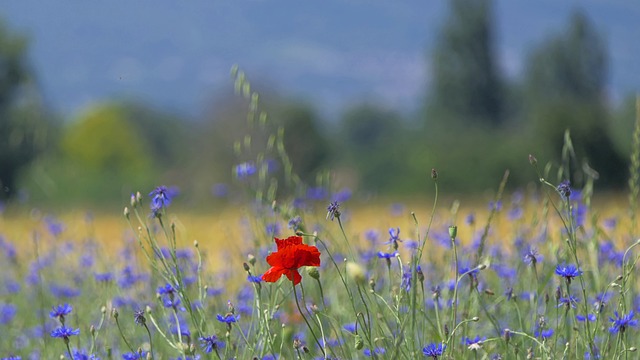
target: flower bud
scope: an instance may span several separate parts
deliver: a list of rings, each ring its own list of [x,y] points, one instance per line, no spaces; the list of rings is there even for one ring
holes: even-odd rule
[[[431,171],[431,177],[433,180],[437,180],[438,176],[438,172],[437,171],[435,168],[432,168]]]
[[[358,284],[363,285],[366,283],[366,272],[364,268],[360,265],[354,262],[347,262],[346,267],[346,271],[348,275],[352,280]]]
[[[451,239],[455,239],[457,236],[457,226],[453,225],[451,226],[449,226],[449,235]]]
[[[256,259],[254,255],[250,254],[247,257],[248,261],[251,265],[255,265],[256,261]]]
[[[125,207],[123,211],[123,216],[124,214],[125,218],[129,219],[130,212],[128,207]]]
[[[249,265],[245,262],[243,262],[243,267],[245,271],[249,272],[250,270],[250,269]]]
[[[319,272],[317,268],[318,267],[307,267],[307,272],[310,277],[314,279],[319,280],[320,276]]]
[[[360,350],[363,348],[364,344],[362,337],[358,334],[356,334],[355,337],[355,342],[354,346],[356,350]]]
[[[111,314],[115,319],[117,319],[119,315],[119,314],[116,308],[113,308]]]
[[[529,154],[528,159],[529,157],[529,161],[531,165],[536,165],[537,163],[537,159],[531,154]]]

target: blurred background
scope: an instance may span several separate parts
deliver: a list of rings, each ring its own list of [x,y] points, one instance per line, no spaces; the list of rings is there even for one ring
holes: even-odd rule
[[[10,0],[0,5],[0,209],[11,203],[48,207],[85,206],[98,209],[121,207],[135,189],[148,191],[160,183],[179,187],[181,195],[194,206],[226,203],[238,189],[236,165],[250,160],[234,153],[234,144],[252,131],[247,124],[248,101],[235,93],[230,71],[236,63],[247,75],[272,123],[284,128],[284,144],[296,173],[312,187],[319,173],[329,172],[336,185],[366,196],[408,197],[423,192],[432,167],[439,170],[443,192],[472,193],[496,188],[505,169],[511,169],[510,188],[523,187],[537,178],[526,157],[533,153],[542,164],[560,159],[564,130],[570,128],[580,170],[586,165],[600,173],[595,187],[615,191],[625,187],[635,114],[635,95],[640,88],[640,3],[625,1],[385,1],[328,0],[321,3],[293,1],[211,1],[167,2],[113,0],[109,2]]]

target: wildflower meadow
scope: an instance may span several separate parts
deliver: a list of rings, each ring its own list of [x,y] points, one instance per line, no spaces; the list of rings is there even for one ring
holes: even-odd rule
[[[497,183],[489,201],[452,200],[437,169],[424,169],[424,197],[431,200],[413,209],[411,204],[386,207],[358,199],[347,189],[333,187],[330,176],[319,176],[317,184],[305,184],[296,176],[282,144],[286,134],[272,127],[243,73],[234,68],[236,91],[249,102],[248,120],[265,139],[245,138],[235,144],[238,165],[233,169],[238,184],[245,190],[244,202],[228,205],[242,209],[242,222],[229,234],[207,234],[217,240],[190,238],[175,209],[180,201],[179,189],[161,185],[153,189],[142,189],[123,200],[122,218],[107,230],[125,235],[105,243],[96,240],[106,228],[92,228],[76,238],[66,230],[72,225],[50,216],[38,216],[33,228],[10,231],[12,218],[3,218],[0,239],[0,359],[9,359],[409,359],[637,359],[639,294],[637,201],[640,188],[640,126],[636,123],[628,199],[607,202],[608,207],[599,210],[592,191],[598,174],[587,167],[577,168],[569,132],[565,138],[562,164],[553,164],[529,155],[533,185],[517,191],[507,191],[509,171]],[[577,169],[582,175],[579,187],[570,182]],[[376,216],[367,207],[377,207]]]

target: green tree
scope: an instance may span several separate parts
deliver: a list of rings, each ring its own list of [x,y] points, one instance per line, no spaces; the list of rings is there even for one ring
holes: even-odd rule
[[[399,190],[394,188],[400,181],[406,169],[410,147],[407,144],[407,139],[402,120],[399,115],[389,110],[370,104],[361,104],[347,110],[343,116],[340,126],[340,132],[344,146],[340,156],[343,165],[352,168],[355,172],[354,176],[358,179],[359,187],[364,190],[373,191],[390,191]]]
[[[6,199],[15,193],[18,174],[38,153],[45,146],[50,132],[33,76],[26,61],[28,41],[22,36],[11,33],[0,21],[0,190],[0,199]]]
[[[586,158],[591,167],[600,173],[601,183],[608,185],[619,185],[623,183],[626,170],[624,159],[616,152],[607,130],[610,117],[606,103],[605,90],[608,74],[607,51],[605,42],[586,16],[579,11],[572,15],[568,28],[564,33],[551,38],[534,51],[529,58],[525,82],[526,110],[531,119],[532,131],[535,142],[540,148],[536,151],[548,158],[558,158],[563,142],[564,129],[570,129],[571,134],[578,158]],[[574,180],[580,180],[580,166],[575,166]]]
[[[451,0],[451,12],[441,32],[432,55],[432,67],[433,81],[428,103],[429,121],[440,121],[449,125],[452,120],[463,123],[494,127],[503,124],[504,102],[503,87],[497,62],[494,41],[494,22],[492,16],[491,0],[468,1],[462,0]]]
[[[304,181],[308,184],[311,184],[320,169],[327,164],[329,157],[329,145],[325,136],[320,130],[320,121],[317,115],[312,108],[306,105],[298,103],[287,103],[278,112],[279,119],[275,119],[284,127],[284,146],[293,167],[293,171]]]

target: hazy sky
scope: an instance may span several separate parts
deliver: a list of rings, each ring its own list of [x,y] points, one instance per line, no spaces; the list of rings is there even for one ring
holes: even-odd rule
[[[11,29],[26,33],[31,39],[30,58],[50,107],[66,115],[71,115],[94,102],[110,99],[138,99],[159,107],[198,116],[216,92],[231,88],[229,70],[233,64],[239,64],[252,80],[268,84],[282,94],[303,99],[313,104],[327,117],[335,117],[352,102],[367,99],[407,112],[417,109],[425,93],[430,76],[428,52],[446,15],[446,1],[351,1],[325,0],[316,3],[292,0],[282,1],[187,1],[112,0],[101,2],[78,0],[52,1],[28,0],[9,0],[0,2],[0,14]],[[611,57],[610,95],[615,100],[630,92],[640,90],[640,3],[627,1],[520,1],[502,0],[496,2],[497,36],[501,67],[513,80],[518,77],[529,50],[547,37],[563,29],[572,10],[581,5],[608,41]]]

